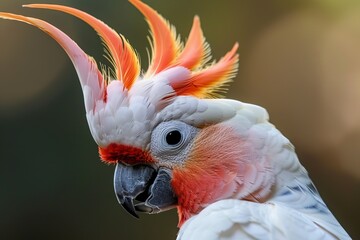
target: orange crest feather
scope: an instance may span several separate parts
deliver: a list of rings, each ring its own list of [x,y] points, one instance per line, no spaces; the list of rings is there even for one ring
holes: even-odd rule
[[[139,0],[128,0],[143,13],[149,24],[153,39],[153,43],[152,60],[145,76],[150,76],[172,67],[177,66],[181,66],[194,71],[191,78],[180,82],[170,83],[178,95],[189,95],[201,98],[216,97],[218,92],[224,91],[223,86],[230,81],[236,75],[238,64],[238,55],[236,52],[238,48],[237,42],[231,51],[229,52],[217,63],[207,66],[206,65],[210,58],[210,49],[206,41],[202,31],[199,18],[196,16],[194,19],[193,25],[184,49],[180,50],[181,45],[176,37],[175,31],[167,21],[154,10]]]
[[[219,92],[224,91],[222,88],[234,77],[237,71],[238,63],[238,55],[236,52],[238,48],[237,42],[232,49],[232,50],[227,53],[220,61],[201,70],[194,72],[193,73],[191,78],[185,81],[179,82],[174,83],[172,86],[178,95],[188,95],[195,96],[201,98],[206,98],[217,97]]]
[[[195,16],[192,28],[185,46],[183,50],[179,55],[176,61],[178,65],[185,67],[192,70],[202,66],[208,62],[210,57],[211,51],[210,53],[210,48],[203,35],[202,29],[201,28],[199,16]]]
[[[23,7],[48,9],[61,11],[77,17],[85,22],[91,26],[99,35],[102,38],[109,53],[109,59],[112,63],[115,70],[116,78],[123,81],[124,85],[129,90],[139,75],[140,71],[140,66],[139,61],[134,50],[128,42],[123,36],[117,33],[103,22],[88,14],[80,10],[65,6],[48,4],[28,4]]]
[[[145,17],[149,25],[153,41],[152,44],[152,59],[149,67],[147,71],[146,76],[150,76],[160,72],[172,65],[180,49],[180,44],[178,40],[177,42],[175,29],[160,15],[156,11],[145,4],[138,0],[129,0]]]
[[[195,16],[189,37],[184,47],[177,35],[173,26],[153,9],[139,0],[129,0],[145,17],[149,25],[152,38],[152,58],[148,69],[144,78],[148,78],[172,67],[180,66],[189,69],[192,73],[190,78],[182,80],[170,81],[170,84],[177,95],[188,95],[203,98],[217,97],[219,93],[224,91],[223,87],[234,77],[237,71],[238,63],[237,44],[219,61],[208,66],[208,63],[211,58],[209,46],[204,37],[200,22],[199,17]],[[103,22],[84,12],[73,8],[59,5],[45,4],[31,4],[24,7],[50,9],[64,12],[72,15],[84,21],[92,27],[101,37],[105,45],[108,58],[113,65],[115,72],[115,77],[119,80],[123,82],[125,88],[129,90],[140,75],[140,64],[138,56],[128,41]],[[7,18],[21,20],[36,25],[32,19],[21,16]],[[1,17],[10,16],[3,13]],[[108,84],[101,80],[102,84]]]

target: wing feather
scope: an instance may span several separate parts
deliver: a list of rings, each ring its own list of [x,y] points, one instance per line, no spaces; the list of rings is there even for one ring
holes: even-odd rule
[[[263,204],[246,201],[236,200],[222,200],[210,205],[197,215],[189,219],[180,230],[177,240],[193,240],[198,239],[217,240],[260,239],[264,240],[271,239],[285,239],[300,240],[307,239],[320,240],[349,239],[349,237],[328,232],[327,230],[317,224],[317,222],[307,216],[307,215],[295,210],[281,205],[273,204]]]

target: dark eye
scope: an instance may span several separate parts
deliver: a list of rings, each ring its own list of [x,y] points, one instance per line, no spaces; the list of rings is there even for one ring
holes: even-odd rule
[[[175,145],[179,143],[180,141],[181,143],[182,137],[181,133],[178,130],[174,130],[166,134],[166,140],[167,144],[171,145]]]
[[[159,123],[152,132],[151,138],[150,151],[154,157],[160,161],[165,162],[172,162],[183,161],[187,154],[190,150],[192,146],[191,144],[195,136],[197,135],[198,129],[181,121],[172,120]]]

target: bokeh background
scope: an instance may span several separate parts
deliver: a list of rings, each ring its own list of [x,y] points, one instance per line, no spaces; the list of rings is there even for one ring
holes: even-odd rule
[[[225,1],[175,0],[148,1],[147,2],[175,25],[182,39],[186,39],[191,26],[193,16],[197,14],[201,17],[203,29],[217,60],[238,40],[240,44],[240,62],[239,73],[230,87],[227,97],[267,107],[272,121],[296,146],[299,157],[309,172],[325,201],[338,219],[354,239],[360,239],[360,21],[360,0],[229,0]],[[136,220],[125,213],[118,204],[114,196],[112,182],[114,167],[102,164],[98,159],[97,148],[89,132],[85,117],[81,90],[72,64],[62,49],[50,37],[33,27],[12,21],[0,20],[0,239],[175,239],[177,219],[176,210],[153,216],[141,215],[141,220]],[[148,28],[141,14],[125,0],[84,1],[70,0],[62,1],[49,0],[45,2],[69,5],[86,11],[101,19],[126,36],[141,55],[144,68],[148,62],[146,53]],[[22,9],[21,5],[32,1],[0,0],[0,11],[8,11],[42,18],[57,26],[68,34],[88,53],[105,64],[101,43],[95,32],[83,22],[65,14],[46,10]]]

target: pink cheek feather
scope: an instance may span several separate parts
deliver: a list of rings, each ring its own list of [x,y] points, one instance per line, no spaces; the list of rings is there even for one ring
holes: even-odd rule
[[[214,125],[203,129],[194,141],[192,149],[184,165],[174,168],[173,175],[172,185],[178,197],[179,227],[190,217],[194,214],[196,214],[208,205],[219,200],[231,198],[251,200],[252,201],[261,201],[261,195],[257,198],[254,194],[261,192],[269,193],[263,188],[270,189],[273,181],[269,181],[269,174],[265,173],[264,168],[268,168],[266,163],[259,164],[257,152],[248,145],[251,145],[231,128],[223,125]]]

